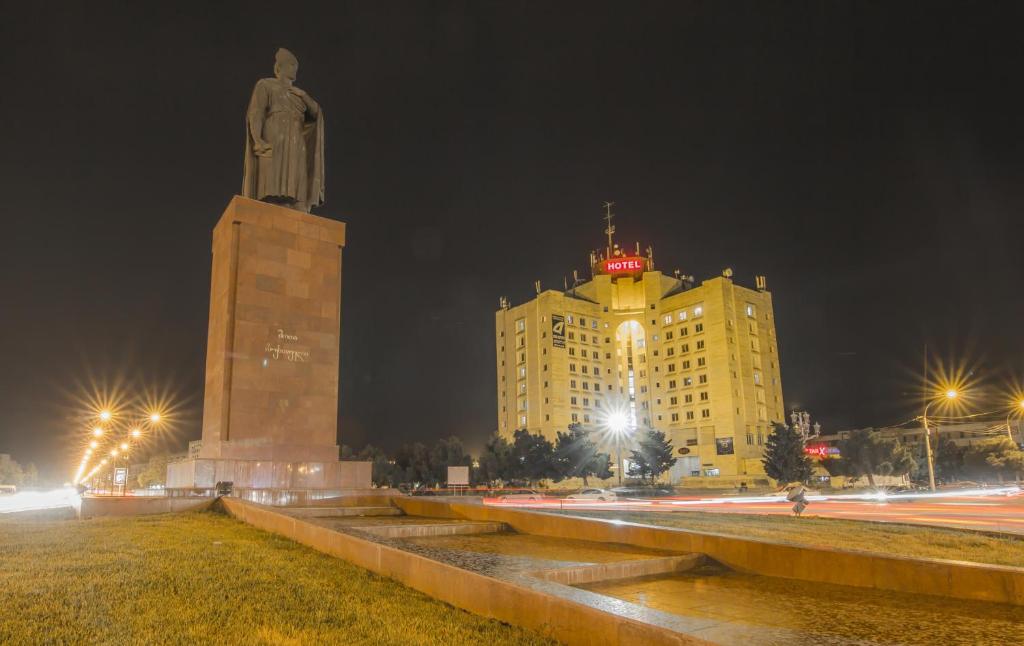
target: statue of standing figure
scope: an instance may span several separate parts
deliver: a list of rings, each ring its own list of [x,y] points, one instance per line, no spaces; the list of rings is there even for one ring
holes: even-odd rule
[[[246,137],[242,196],[282,205],[305,212],[324,202],[324,119],[319,105],[304,91],[294,85],[298,67],[297,57],[282,47],[275,55],[274,78],[263,78],[256,83],[246,116],[247,133]]]

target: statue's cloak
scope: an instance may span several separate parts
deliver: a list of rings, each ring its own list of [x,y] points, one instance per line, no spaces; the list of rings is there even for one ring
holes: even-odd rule
[[[292,199],[306,209],[323,203],[325,192],[324,167],[324,112],[318,108],[316,118],[310,119],[304,107],[285,92],[277,79],[263,79],[256,84],[246,119],[246,132],[244,152],[243,196],[259,200],[267,197]],[[250,124],[254,117],[262,119],[264,139],[273,146],[271,157],[256,156]]]

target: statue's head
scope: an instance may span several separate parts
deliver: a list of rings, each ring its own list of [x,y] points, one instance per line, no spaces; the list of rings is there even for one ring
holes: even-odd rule
[[[284,48],[279,48],[275,56],[275,61],[274,72],[276,77],[283,80],[293,81],[297,78],[298,62],[296,57],[288,50]]]

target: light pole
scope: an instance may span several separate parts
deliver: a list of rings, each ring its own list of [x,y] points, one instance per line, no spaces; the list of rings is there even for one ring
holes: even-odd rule
[[[1010,422],[1011,417],[1016,413],[1024,413],[1024,399],[1020,399],[1015,406],[1011,407],[1007,414],[1006,420],[1007,434],[1008,438],[1013,442],[1013,437]]]
[[[622,471],[623,467],[622,454],[622,445],[623,437],[628,428],[628,416],[623,412],[613,412],[608,417],[607,424],[615,439],[617,459],[616,470],[618,485],[622,486]]]
[[[934,403],[940,401],[950,401],[956,399],[959,393],[956,390],[951,388],[947,390],[941,395],[928,401],[923,412],[922,419],[925,432],[925,437],[926,457],[928,469],[929,481],[929,486],[931,491],[936,491],[934,472],[933,457],[930,439],[930,430],[928,426],[927,416],[930,406]]]

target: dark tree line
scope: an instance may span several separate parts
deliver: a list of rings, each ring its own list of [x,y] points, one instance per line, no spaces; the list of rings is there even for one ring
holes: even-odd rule
[[[589,431],[580,425],[570,425],[565,432],[557,432],[554,443],[541,434],[520,430],[514,431],[511,443],[499,434],[490,437],[475,466],[458,437],[443,438],[431,447],[418,443],[403,445],[390,457],[382,449],[369,445],[357,452],[342,446],[342,459],[371,460],[374,485],[395,487],[405,484],[428,487],[446,485],[448,466],[471,466],[471,482],[476,485],[484,485],[521,483],[533,486],[542,481],[560,482],[572,478],[580,478],[587,487],[589,478],[606,479],[612,477],[612,461],[610,455],[599,450]],[[661,431],[648,430],[639,437],[639,447],[631,451],[629,476],[653,482],[676,462],[671,443]]]

